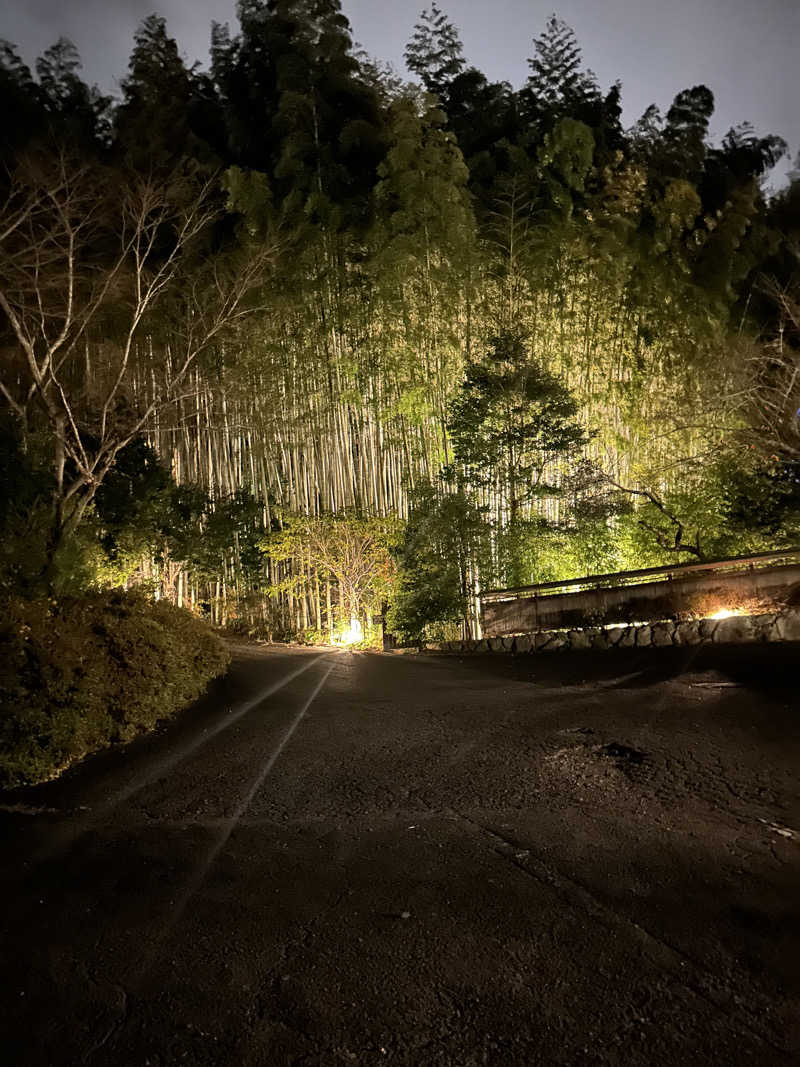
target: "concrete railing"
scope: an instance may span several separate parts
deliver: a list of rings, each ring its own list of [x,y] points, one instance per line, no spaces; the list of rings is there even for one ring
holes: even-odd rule
[[[746,611],[753,615],[792,606],[800,599],[800,548],[735,559],[584,577],[558,583],[549,583],[517,589],[489,591],[481,595],[483,632],[488,637],[582,628],[593,625],[627,624],[708,617],[725,610]]]

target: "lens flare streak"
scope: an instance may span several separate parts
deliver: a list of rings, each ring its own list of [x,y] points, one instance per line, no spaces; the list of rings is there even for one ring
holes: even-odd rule
[[[69,825],[50,843],[35,854],[34,862],[43,862],[68,850],[89,830],[99,824],[118,807],[150,784],[164,777],[208,742],[233,725],[264,701],[282,689],[292,681],[326,657],[327,653],[319,655],[262,690],[258,695],[228,714],[209,729],[193,738],[190,742],[153,763],[135,780],[107,798],[78,823]]]
[[[188,904],[207,876],[217,857],[225,846],[246,811],[327,680],[334,667],[332,663],[297,713],[278,744],[252,783],[249,789],[231,817],[226,820],[201,863],[188,883],[176,904],[169,918],[156,938],[138,975],[141,979],[154,960],[158,949],[179,921]]]
[[[112,807],[125,801],[146,786],[164,776],[208,742],[235,723],[268,698],[282,689],[290,682],[326,657],[322,655],[291,672],[278,681],[269,686],[252,699],[229,714],[210,729],[194,738],[190,743],[156,763],[133,783],[117,793],[106,803]]]

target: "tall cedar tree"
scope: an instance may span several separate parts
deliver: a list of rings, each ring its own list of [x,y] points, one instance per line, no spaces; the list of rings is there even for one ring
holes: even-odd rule
[[[209,95],[207,79],[187,69],[180,55],[176,41],[168,35],[164,17],[150,14],[142,23],[134,35],[134,47],[130,58],[128,75],[122,82],[123,97],[115,116],[115,137],[117,149],[129,165],[139,169],[173,170],[183,161],[200,161],[209,166],[215,165],[214,152],[206,139],[220,140],[214,133],[216,103]]]
[[[547,131],[560,117],[582,118],[582,111],[599,102],[600,93],[594,74],[582,69],[581,50],[573,30],[554,15],[549,18],[545,31],[534,41],[534,56],[527,61],[531,72],[521,95],[524,113],[531,126],[539,132]]]
[[[406,65],[421,81],[427,91],[436,95],[447,116],[447,125],[452,131],[478,185],[487,185],[496,170],[495,156],[498,143],[505,139],[515,140],[518,133],[516,100],[508,82],[491,83],[480,70],[466,64],[458,31],[435,4],[423,11],[405,51]]]
[[[423,11],[405,51],[405,58],[408,69],[421,80],[427,91],[437,95],[444,104],[451,83],[464,70],[465,64],[462,44],[457,30],[436,5],[432,4],[430,8]]]
[[[375,89],[361,75],[353,50],[349,27],[338,0],[241,0],[238,10],[242,33],[233,39],[226,28],[215,27],[212,40],[213,74],[223,102],[229,130],[232,162],[270,175],[286,212],[333,222],[336,227],[363,223],[368,216],[369,196],[385,146],[380,100]]]

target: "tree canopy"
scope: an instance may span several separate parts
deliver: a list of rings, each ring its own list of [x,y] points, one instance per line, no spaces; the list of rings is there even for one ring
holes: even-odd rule
[[[418,636],[424,621],[475,632],[477,595],[486,584],[565,576],[591,560],[595,569],[645,565],[674,555],[779,546],[796,537],[800,332],[797,315],[800,184],[769,196],[768,173],[787,148],[779,136],[741,124],[713,143],[713,93],[702,84],[684,88],[662,112],[655,103],[629,131],[621,126],[622,86],[603,86],[585,66],[574,31],[554,15],[528,47],[529,76],[521,87],[493,81],[469,62],[457,27],[436,3],[422,12],[406,49],[410,84],[358,51],[338,0],[239,0],[236,27],[212,25],[210,69],[187,66],[163,16],[149,15],[138,28],[117,100],[84,83],[76,49],[61,38],[28,69],[11,43],[0,45],[3,171],[0,216],[0,415],[14,463],[4,464],[4,589],[22,581],[18,551],[33,500],[44,532],[42,581],[55,587],[69,569],[87,582],[139,581],[223,619],[240,615],[274,633],[333,633],[352,612],[376,614],[395,596],[397,626]],[[380,590],[347,577],[348,538],[407,522],[384,540],[369,566],[387,577]]]

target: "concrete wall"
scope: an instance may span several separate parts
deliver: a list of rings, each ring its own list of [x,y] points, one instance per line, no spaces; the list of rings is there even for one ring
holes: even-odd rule
[[[691,615],[712,615],[719,609],[744,604],[752,612],[791,603],[800,590],[800,563],[757,569],[718,573],[712,570],[633,585],[594,589],[538,596],[522,595],[505,599],[490,599],[483,603],[483,632],[489,637],[585,627],[587,623],[624,623],[675,618]]]
[[[724,619],[707,619],[647,624],[596,627],[491,637],[478,641],[453,641],[427,647],[427,651],[462,653],[514,652],[523,654],[554,651],[607,650],[618,648],[648,648],[712,644],[736,644],[757,642],[800,641],[800,609],[790,609],[782,612],[751,616],[735,616]]]

